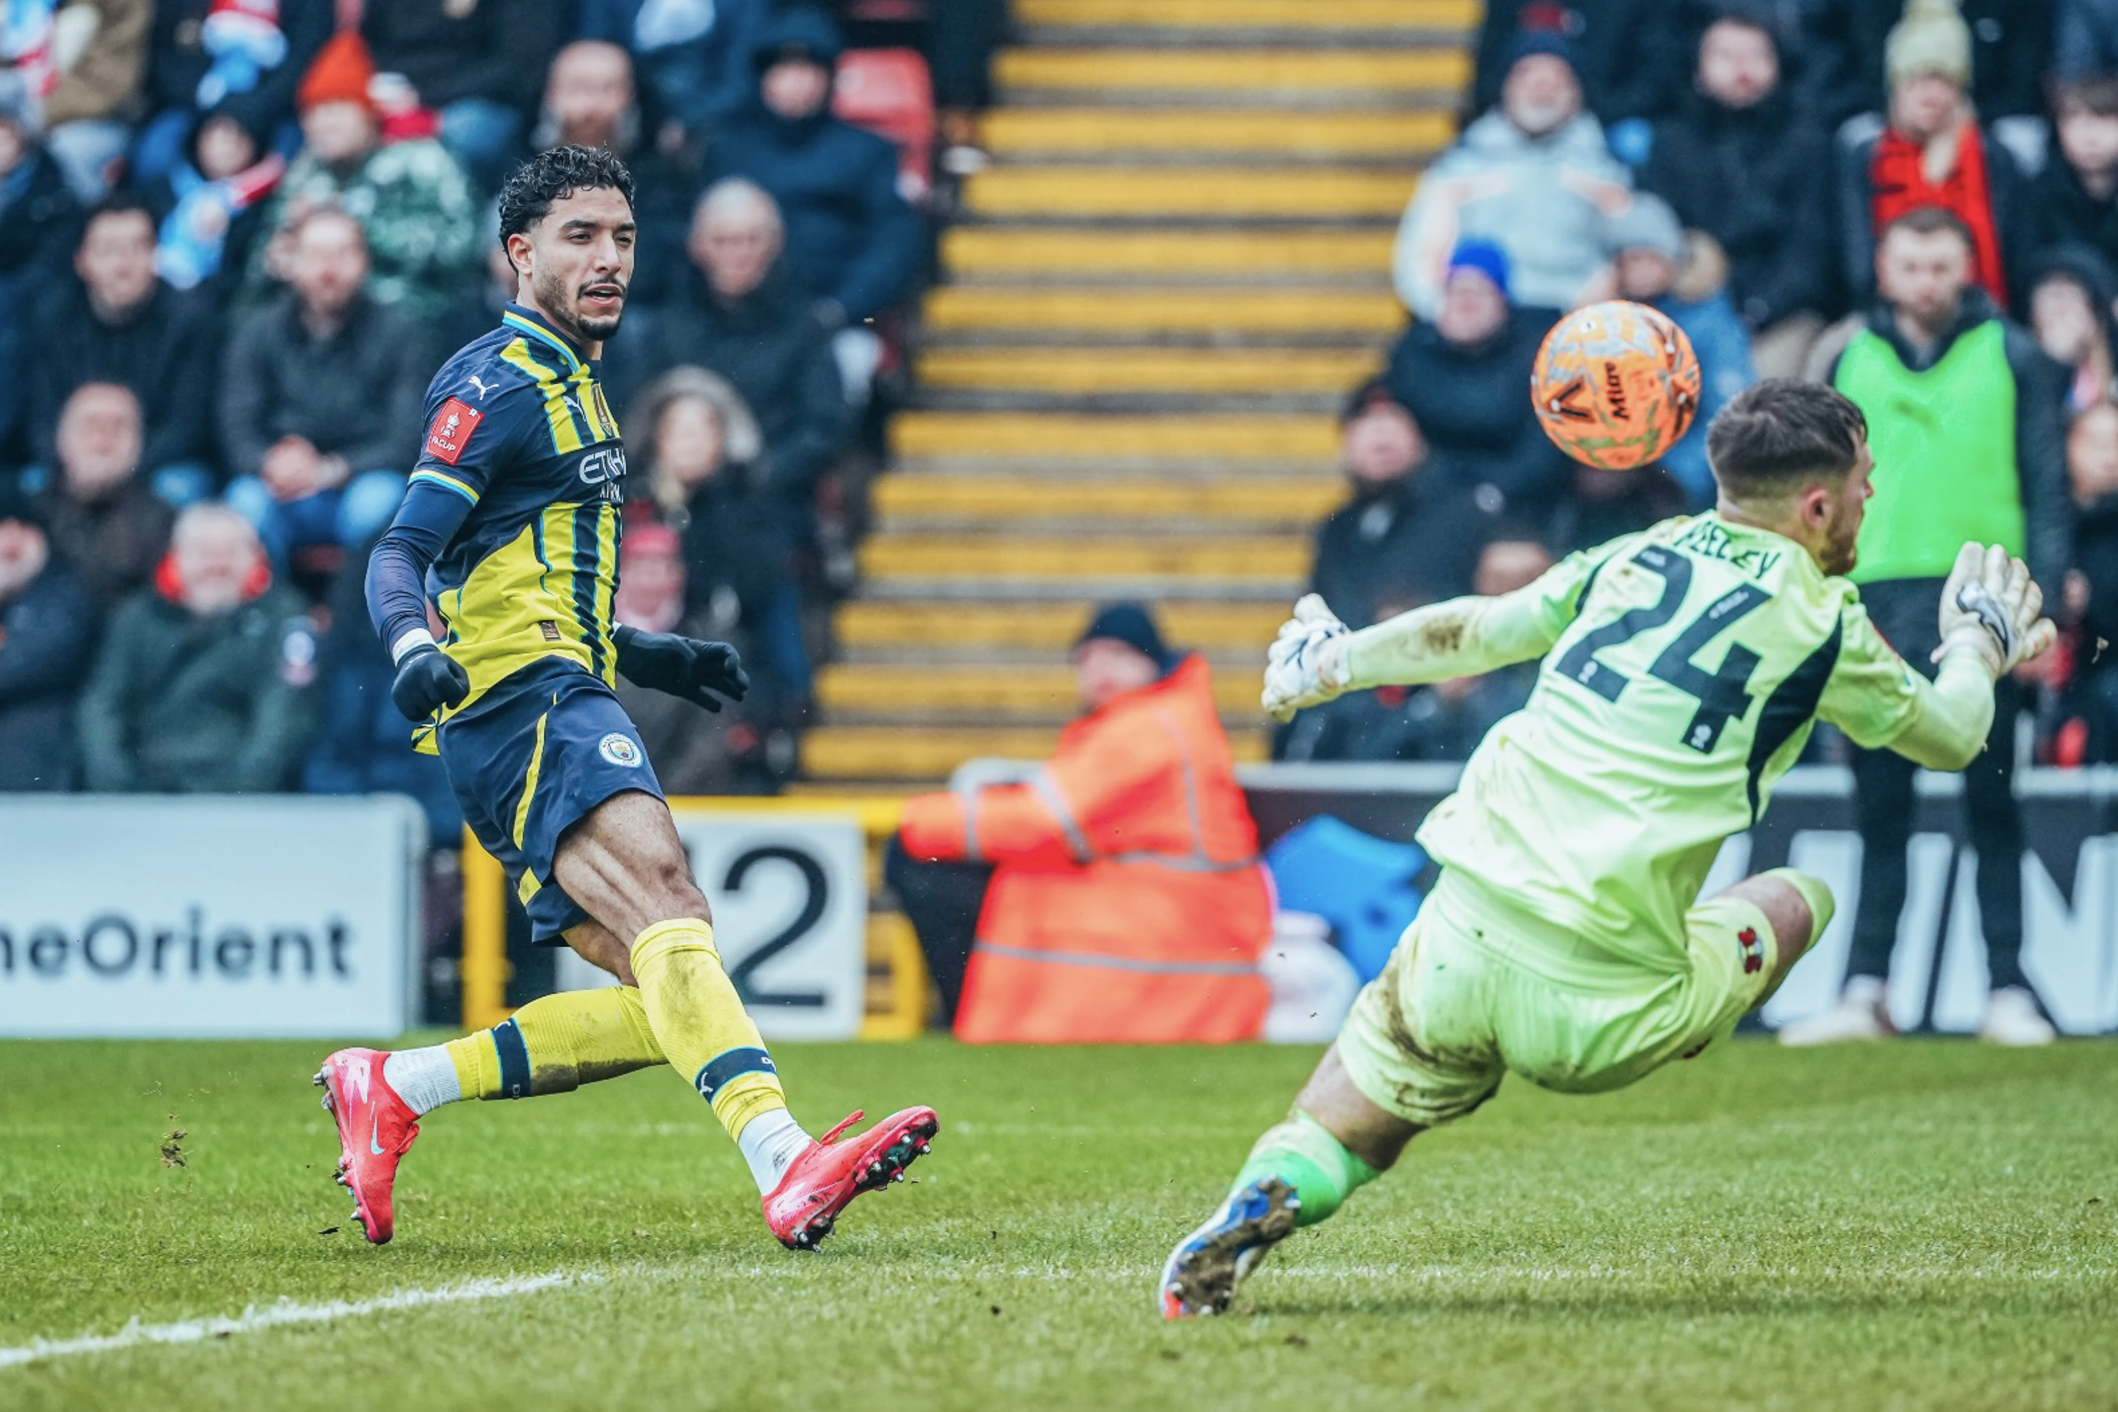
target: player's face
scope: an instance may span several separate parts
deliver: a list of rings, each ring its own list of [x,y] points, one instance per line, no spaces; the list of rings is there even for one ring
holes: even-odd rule
[[[1884,298],[1896,309],[1901,319],[1909,318],[1937,331],[1953,318],[1970,276],[1970,253],[1961,235],[1951,229],[1922,234],[1899,227],[1890,231],[1877,253],[1878,287]]]
[[[1829,502],[1829,517],[1823,528],[1824,541],[1817,555],[1821,567],[1827,575],[1844,575],[1853,569],[1857,560],[1856,540],[1864,518],[1866,501],[1874,494],[1872,481],[1873,459],[1864,438],[1859,447],[1856,464],[1842,486]]]
[[[583,345],[599,344],[617,331],[634,269],[636,226],[629,201],[614,187],[582,189],[553,204],[548,214],[527,233],[513,237],[509,247],[523,270],[523,283],[536,309]]]

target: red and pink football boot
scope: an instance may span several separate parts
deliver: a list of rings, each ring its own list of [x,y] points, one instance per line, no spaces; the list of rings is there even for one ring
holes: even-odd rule
[[[776,1187],[762,1199],[763,1214],[772,1233],[790,1250],[813,1249],[833,1228],[837,1214],[859,1194],[903,1179],[904,1171],[918,1157],[927,1153],[939,1126],[935,1111],[923,1106],[900,1111],[859,1136],[838,1143],[834,1140],[865,1115],[859,1109],[826,1133],[793,1161]]]
[[[393,1236],[392,1192],[399,1162],[419,1133],[414,1111],[384,1079],[385,1051],[350,1047],[330,1054],[312,1082],[325,1090],[322,1105],[333,1114],[342,1146],[335,1181],[351,1190],[356,1203],[354,1216],[368,1242],[386,1244]]]

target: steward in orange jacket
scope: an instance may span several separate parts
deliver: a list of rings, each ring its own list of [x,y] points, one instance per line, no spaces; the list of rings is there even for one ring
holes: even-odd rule
[[[970,1042],[1227,1042],[1257,1035],[1271,997],[1256,964],[1272,930],[1273,898],[1202,658],[1172,659],[1143,608],[1122,604],[1101,613],[1075,651],[1087,713],[1065,729],[1053,758],[1023,783],[917,797],[907,805],[890,874],[917,927],[934,908],[920,875],[962,863],[991,865],[954,1017],[957,1035]],[[919,929],[948,999],[952,950],[930,923]]]

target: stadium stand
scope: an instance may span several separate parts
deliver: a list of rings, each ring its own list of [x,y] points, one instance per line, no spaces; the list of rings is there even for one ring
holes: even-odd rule
[[[1160,602],[1172,640],[1204,651],[1221,667],[1217,697],[1243,759],[1265,754],[1248,665],[1308,569],[1308,530],[1339,497],[1333,412],[1403,319],[1387,286],[1391,234],[1421,163],[1453,135],[1451,109],[1469,76],[1470,0],[1248,0],[1241,4],[1130,0],[1019,0],[1016,43],[997,59],[998,102],[982,125],[990,164],[964,182],[960,219],[941,239],[942,284],[925,298],[915,360],[915,402],[892,425],[893,471],[876,488],[876,527],[861,551],[862,589],[837,615],[839,658],[818,681],[824,724],[807,733],[803,758],[811,782],[882,787],[935,779],[974,755],[1046,755],[1072,701],[1066,669],[1052,666],[1097,600],[1136,595]]]

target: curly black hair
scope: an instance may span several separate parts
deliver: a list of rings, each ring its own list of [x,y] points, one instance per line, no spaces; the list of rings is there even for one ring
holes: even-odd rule
[[[499,196],[499,237],[503,247],[511,235],[525,232],[548,214],[553,204],[583,190],[606,188],[616,189],[630,205],[634,203],[634,180],[622,161],[606,149],[567,144],[542,151],[518,167],[504,183]]]

